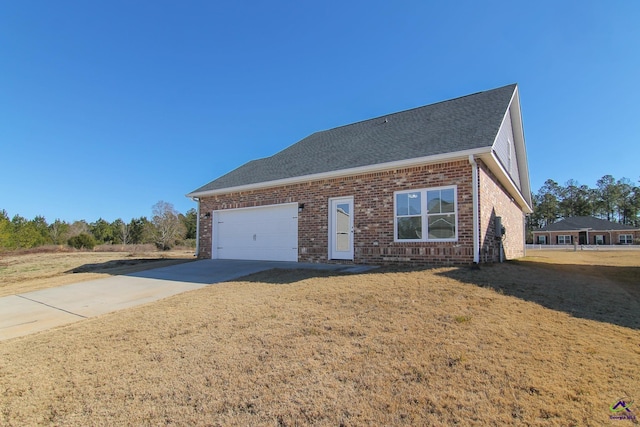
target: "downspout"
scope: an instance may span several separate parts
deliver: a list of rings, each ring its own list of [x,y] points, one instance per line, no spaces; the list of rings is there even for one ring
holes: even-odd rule
[[[479,180],[478,175],[478,166],[473,155],[469,155],[469,161],[472,166],[472,186],[473,222],[473,246],[474,256],[473,260],[474,264],[479,264],[480,260],[479,230],[479,205],[478,184]]]
[[[196,231],[196,250],[195,257],[197,258],[199,257],[200,247],[200,199],[197,197],[192,197],[192,201],[197,202],[197,210]]]
[[[523,226],[524,224],[523,231],[523,253],[526,258],[527,255],[527,242],[526,244],[527,236],[527,215],[523,213]]]

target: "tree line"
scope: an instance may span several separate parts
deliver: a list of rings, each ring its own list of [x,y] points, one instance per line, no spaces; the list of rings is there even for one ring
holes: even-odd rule
[[[27,249],[47,245],[67,245],[77,248],[93,249],[96,245],[107,244],[155,244],[159,249],[166,250],[181,244],[193,245],[195,241],[197,216],[195,209],[191,209],[185,214],[178,213],[171,203],[160,201],[152,207],[152,215],[150,219],[145,216],[134,218],[127,222],[121,219],[117,219],[111,223],[101,218],[91,224],[82,219],[71,223],[57,219],[49,225],[43,215],[29,220],[17,214],[11,218],[5,210],[0,210],[0,250]]]
[[[119,218],[110,223],[101,218],[91,224],[81,220],[70,223],[57,219],[50,225],[42,215],[29,220],[17,214],[11,218],[5,210],[0,210],[0,250],[27,249],[45,245],[68,245],[78,248],[92,249],[97,244],[154,244],[160,249],[166,250],[176,245],[195,242],[196,234],[197,213],[195,209],[191,209],[184,215],[176,211],[171,203],[160,201],[153,206],[151,219],[144,216],[131,219],[128,223]],[[616,179],[611,175],[605,175],[596,182],[596,188],[591,188],[572,179],[561,185],[549,178],[533,197],[534,212],[528,217],[528,231],[546,226],[564,218],[575,216],[591,216],[640,228],[640,187],[627,178]]]
[[[544,227],[562,219],[575,216],[592,216],[614,222],[640,228],[640,187],[627,178],[616,179],[611,175],[605,175],[596,182],[596,188],[591,188],[585,185],[581,185],[573,179],[566,182],[564,186],[549,178],[533,197],[534,211],[530,216],[528,224],[530,230]]]

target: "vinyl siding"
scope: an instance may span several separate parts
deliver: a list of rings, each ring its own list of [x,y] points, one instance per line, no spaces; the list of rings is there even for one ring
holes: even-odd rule
[[[496,154],[503,166],[520,190],[521,188],[520,178],[514,142],[514,138],[511,119],[511,113],[508,111],[499,132],[493,147]]]

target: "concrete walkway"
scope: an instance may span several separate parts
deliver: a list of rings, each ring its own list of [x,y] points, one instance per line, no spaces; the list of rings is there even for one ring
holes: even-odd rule
[[[92,317],[147,303],[212,284],[232,280],[251,274],[275,268],[332,270],[350,272],[363,272],[373,267],[363,266],[285,262],[225,260],[202,260],[144,271],[128,275],[116,276],[15,295],[0,298],[0,340],[22,336]]]

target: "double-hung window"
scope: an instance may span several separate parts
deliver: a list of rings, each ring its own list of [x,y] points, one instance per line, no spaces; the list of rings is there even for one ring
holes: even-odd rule
[[[395,228],[394,237],[396,241],[457,241],[457,190],[455,186],[424,189],[395,192]]]
[[[621,234],[619,237],[619,243],[622,244],[632,244],[633,242],[633,235],[629,234]]]
[[[558,243],[560,245],[566,244],[567,245],[571,244],[572,240],[572,236],[570,235],[557,235]]]

